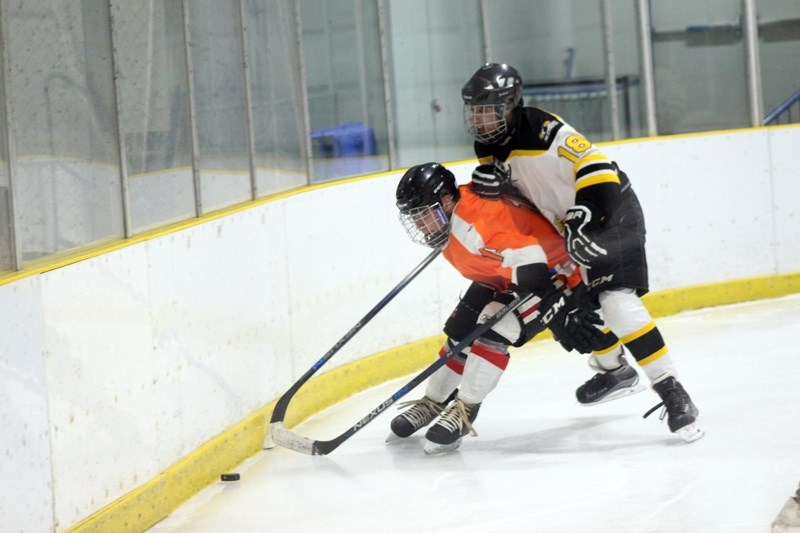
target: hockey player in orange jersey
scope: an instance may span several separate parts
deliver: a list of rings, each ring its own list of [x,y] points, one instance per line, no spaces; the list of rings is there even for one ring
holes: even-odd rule
[[[491,316],[514,299],[514,291],[533,293],[533,297],[505,316],[487,332],[430,377],[423,399],[402,403],[410,408],[392,419],[391,428],[396,437],[407,437],[439,417],[439,421],[426,432],[425,453],[442,453],[456,448],[467,433],[476,434],[472,426],[482,402],[497,384],[509,360],[508,346],[520,346],[548,326],[565,348],[588,353],[603,339],[597,314],[580,306],[583,287],[577,267],[567,254],[563,240],[544,217],[531,208],[513,200],[489,201],[476,195],[469,184],[457,187],[453,174],[439,163],[428,163],[410,168],[400,180],[396,193],[400,219],[413,241],[435,248],[441,248],[444,257],[466,278],[473,282],[445,324],[444,331],[448,338],[440,353],[444,354],[474,329],[484,316]]]

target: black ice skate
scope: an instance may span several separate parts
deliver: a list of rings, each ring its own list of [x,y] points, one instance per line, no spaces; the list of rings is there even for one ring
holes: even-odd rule
[[[440,415],[445,408],[456,396],[458,390],[454,390],[444,402],[439,403],[432,400],[426,396],[420,399],[403,402],[398,404],[398,408],[409,406],[411,407],[395,417],[391,422],[390,427],[394,435],[401,438],[407,438],[415,432],[431,423],[436,417]]]
[[[462,438],[468,433],[476,437],[477,435],[471,424],[476,418],[481,404],[467,404],[457,398],[442,414],[437,423],[426,432],[426,442],[424,450],[426,454],[432,455],[441,454],[457,449],[460,445]]]
[[[619,358],[622,364],[619,368],[598,373],[577,389],[576,394],[577,400],[583,405],[592,405],[609,401],[644,390],[644,387],[637,387],[639,377],[634,367],[628,364],[624,358]]]
[[[680,383],[673,377],[669,377],[654,384],[653,388],[663,401],[645,413],[644,419],[660,407],[664,408],[660,417],[662,419],[666,416],[670,431],[677,434],[687,443],[696,441],[704,436],[704,432],[697,422],[699,412],[688,394]]]

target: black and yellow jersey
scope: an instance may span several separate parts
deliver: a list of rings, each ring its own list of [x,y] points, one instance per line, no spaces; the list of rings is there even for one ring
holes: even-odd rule
[[[627,179],[607,156],[560,117],[535,107],[524,107],[519,110],[518,125],[513,135],[506,143],[499,145],[487,145],[476,142],[474,148],[481,164],[496,164],[510,172],[512,184],[542,212],[542,214],[563,234],[563,220],[567,209],[578,203],[586,205],[596,212],[600,221],[609,216],[619,203],[622,186],[627,186]]]

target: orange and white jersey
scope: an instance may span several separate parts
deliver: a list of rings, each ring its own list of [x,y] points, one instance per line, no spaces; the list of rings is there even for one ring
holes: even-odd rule
[[[580,282],[580,275],[567,253],[562,238],[542,215],[510,198],[491,200],[482,199],[472,191],[471,185],[463,185],[459,187],[461,196],[450,219],[450,238],[443,251],[444,257],[467,279],[488,285],[498,290],[505,290],[512,284],[517,284],[517,269],[525,265],[540,263],[547,265],[549,271],[560,274],[567,278],[569,286],[573,287]]]

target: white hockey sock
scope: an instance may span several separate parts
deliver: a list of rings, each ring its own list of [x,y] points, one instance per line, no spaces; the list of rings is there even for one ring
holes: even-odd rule
[[[445,365],[432,374],[429,379],[426,387],[425,396],[438,403],[443,402],[458,386],[462,376],[451,368]]]
[[[676,376],[676,371],[666,346],[651,316],[633,289],[621,289],[601,293],[599,299],[606,325],[625,343],[639,365],[652,383],[659,381],[668,376]]]
[[[677,373],[674,367],[669,353],[666,353],[658,359],[649,364],[641,365],[640,366],[652,384],[656,383],[671,376],[677,378]]]
[[[619,342],[612,347],[602,352],[593,352],[590,356],[588,364],[593,369],[599,372],[616,369],[621,366],[620,358],[623,356],[623,348]]]
[[[477,404],[482,402],[498,383],[508,362],[508,356],[505,348],[482,342],[480,340],[473,343],[465,365],[458,398],[467,404]]]

